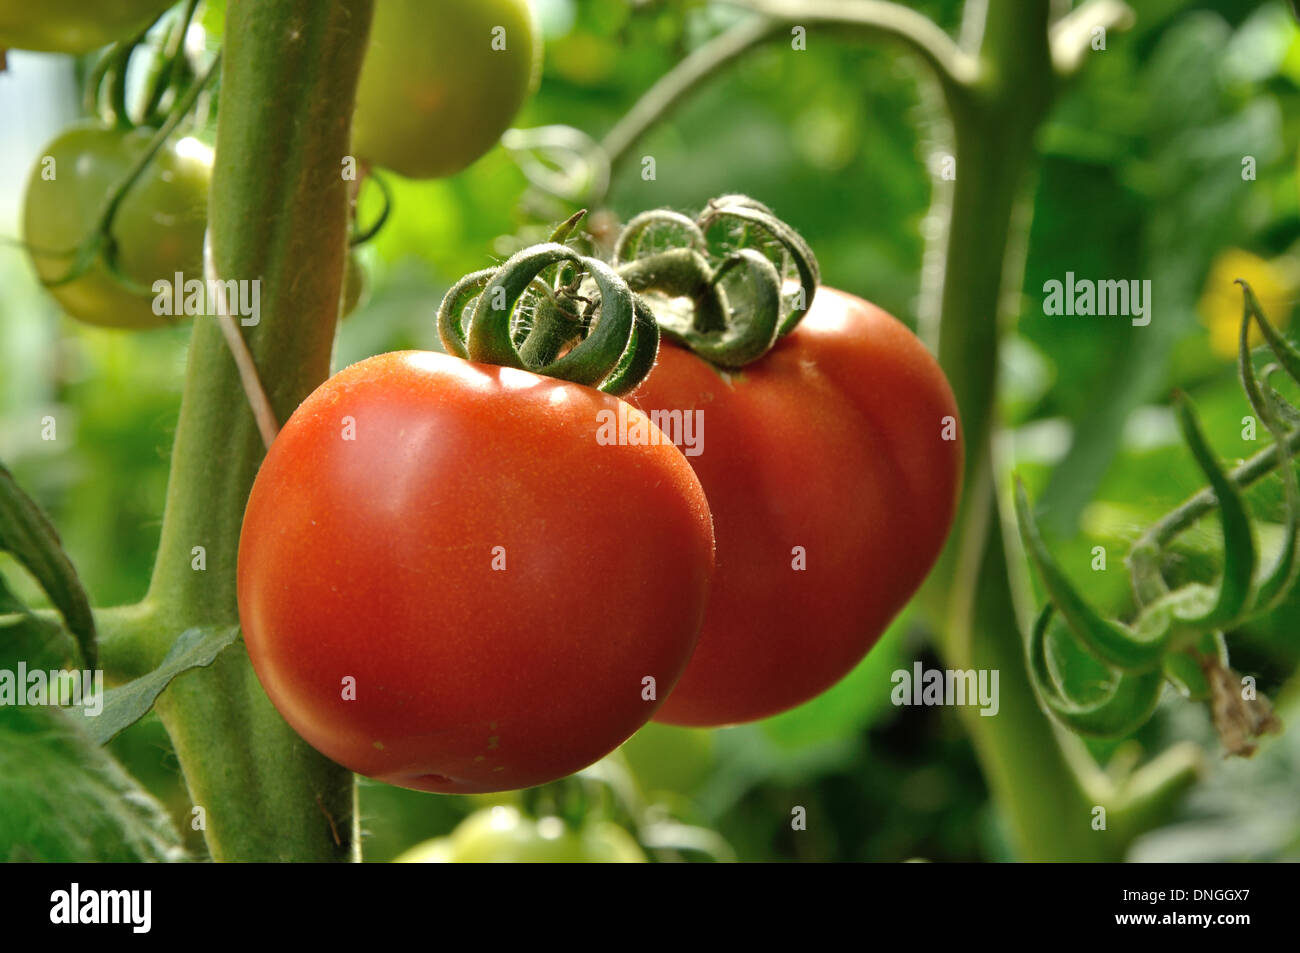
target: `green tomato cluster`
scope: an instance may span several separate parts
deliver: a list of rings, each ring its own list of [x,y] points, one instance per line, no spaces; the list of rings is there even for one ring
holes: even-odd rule
[[[89,324],[106,327],[143,328],[162,326],[175,319],[154,314],[152,284],[160,279],[172,282],[177,272],[187,280],[203,276],[203,247],[213,155],[209,147],[190,137],[165,143],[119,203],[109,232],[115,252],[116,275],[101,250],[84,270],[79,256],[87,240],[93,236],[106,204],[146,151],[154,133],[146,128],[123,131],[92,121],[70,126],[46,146],[31,172],[25,195],[23,213],[24,239],[39,278],[68,314]]]

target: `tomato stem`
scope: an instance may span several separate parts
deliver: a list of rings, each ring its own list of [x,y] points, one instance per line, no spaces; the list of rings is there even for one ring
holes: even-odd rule
[[[215,271],[225,279],[260,282],[260,314],[242,331],[277,418],[285,419],[328,374],[347,248],[347,183],[340,174],[340,159],[349,152],[350,119],[373,0],[230,0],[227,11],[221,102],[210,206],[210,239]],[[354,776],[317,753],[292,731],[266,698],[240,643],[234,644],[212,666],[179,677],[159,699],[158,710],[175,746],[193,803],[204,810],[206,842],[216,860],[348,860],[358,856]],[[237,623],[236,566],[243,509],[266,447],[242,389],[240,374],[215,321],[199,317],[194,326],[157,559],[149,592],[149,625],[134,631],[135,646],[116,645],[119,657],[146,656],[156,666],[177,634],[190,626]],[[197,569],[195,549],[202,546],[205,562]]]

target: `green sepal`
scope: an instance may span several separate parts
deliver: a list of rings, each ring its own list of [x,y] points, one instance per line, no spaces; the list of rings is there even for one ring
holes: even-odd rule
[[[775,267],[763,254],[750,249],[744,249],[728,257],[712,276],[709,287],[712,294],[724,296],[720,309],[733,317],[720,331],[701,331],[689,326],[677,327],[663,320],[664,335],[684,343],[699,356],[720,367],[740,368],[765,355],[774,345],[779,333],[778,320],[781,308],[781,281]],[[746,294],[749,300],[739,307],[734,298],[740,294]],[[724,281],[734,272],[738,273],[737,279],[724,286]]]
[[[759,246],[764,254],[783,275],[787,263],[793,264],[802,292],[801,307],[792,297],[779,324],[779,334],[784,335],[793,330],[811,308],[820,279],[819,265],[811,249],[799,233],[777,217],[765,206],[743,195],[727,195],[711,201],[697,223],[706,236],[711,226],[719,222],[733,221],[741,224],[739,240],[728,243],[727,250],[732,251]],[[749,233],[756,230],[763,237],[763,241],[754,241]]]
[[[611,266],[552,241],[524,248],[497,268],[468,274],[449,289],[438,309],[437,327],[447,353],[474,361],[521,369],[617,393],[632,390],[653,367],[659,340],[658,328],[646,325],[651,312],[643,305],[640,321],[630,287]],[[599,317],[594,323],[574,311],[583,272],[594,282],[599,304]],[[515,317],[519,303],[527,291],[548,300],[534,311],[535,326],[525,332]],[[559,265],[563,286],[556,288],[540,277],[546,269]],[[578,223],[576,215],[556,229],[562,235]],[[560,350],[584,331],[589,332],[563,354]],[[464,320],[472,307],[467,328]]]
[[[600,391],[620,396],[633,390],[649,375],[657,357],[660,340],[660,329],[650,308],[640,296],[634,294],[634,327],[628,347],[616,368],[598,387]]]

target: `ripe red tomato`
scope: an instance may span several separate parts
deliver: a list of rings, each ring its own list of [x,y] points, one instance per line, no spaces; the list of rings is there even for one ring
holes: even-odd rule
[[[682,725],[714,725],[750,721],[788,709],[821,693],[854,668],[924,579],[946,538],[959,493],[962,456],[955,401],[937,362],[903,324],[866,301],[823,287],[800,325],[761,360],[736,373],[723,373],[683,349],[665,344],[655,370],[628,400],[643,410],[703,411],[702,453],[688,457],[707,493],[714,519],[718,560],[700,643],[686,672],[655,720]],[[801,547],[807,568],[797,568]]]
[[[405,352],[372,357],[337,373],[308,397],[279,432],[256,478],[244,517],[238,563],[239,612],[251,661],[270,698],[291,725],[319,751],[357,772],[405,787],[448,793],[483,792],[533,786],[575,772],[611,751],[650,718],[686,666],[703,616],[714,553],[710,519],[702,487],[673,445],[605,445],[597,441],[600,411],[618,412],[618,399],[580,385],[433,353]],[[645,678],[656,679],[656,700],[646,700]]]

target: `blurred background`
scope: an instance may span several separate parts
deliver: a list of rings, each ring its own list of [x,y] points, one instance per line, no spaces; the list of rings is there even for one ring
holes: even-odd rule
[[[1175,385],[1191,393],[1220,456],[1234,462],[1254,451],[1239,438],[1247,408],[1233,370],[1241,304],[1231,279],[1249,279],[1273,322],[1287,326],[1300,284],[1300,214],[1295,145],[1300,127],[1300,27],[1286,2],[1139,0],[1135,28],[1112,35],[1064,95],[1042,132],[1020,321],[1008,338],[1003,371],[1005,446],[1050,521],[1045,527],[1062,564],[1084,566],[1094,545],[1121,553],[1143,528],[1203,484],[1166,402]],[[738,191],[759,198],[809,239],[826,283],[869,298],[914,327],[930,196],[946,129],[922,67],[891,49],[819,37],[799,54],[780,43],[753,53],[712,80],[645,138],[614,173],[606,205],[620,220],[657,205],[695,211],[713,196]],[[942,667],[906,614],[851,676],[811,704],[757,724],[709,732],[649,725],[614,758],[642,798],[686,824],[717,831],[741,861],[1013,860],[956,711],[890,705],[889,674],[916,661]],[[19,210],[26,179],[44,144],[78,114],[84,64],[65,56],[12,52],[0,89],[0,458],[52,517],[96,605],[135,602],[145,591],[155,551],[189,328],[126,334],[71,322],[41,290],[19,241]],[[573,209],[532,189],[513,157],[499,147],[453,179],[418,184],[390,175],[394,210],[384,229],[360,251],[368,285],[359,308],[339,328],[335,367],[394,348],[438,349],[433,313],[450,283],[543,236]],[[1300,860],[1300,699],[1293,690],[1277,699],[1287,730],[1248,761],[1222,761],[1205,709],[1170,698],[1134,739],[1091,746],[1102,764],[1152,755],[1177,739],[1203,743],[1213,763],[1172,824],[1137,841],[1130,860]],[[517,121],[522,128],[563,122],[599,139],[674,62],[736,19],[736,11],[690,0],[538,0],[547,48],[542,85]],[[366,860],[387,861],[492,801],[421,794],[362,781]],[[1151,278],[1156,318],[1144,334],[1125,334],[1122,321],[1045,317],[1042,284],[1071,270],[1081,277]],[[1235,667],[1258,674],[1261,691],[1275,697],[1300,664],[1300,595],[1230,639]],[[111,742],[112,751],[171,811],[197,854],[203,854],[165,732],[152,715]],[[1220,544],[1210,522],[1180,540],[1180,572],[1211,580]],[[1087,593],[1112,615],[1128,608],[1123,569],[1087,576]],[[912,3],[955,33],[959,2]],[[1282,513],[1276,480],[1251,491],[1256,511]],[[33,606],[47,603],[2,554],[0,568]],[[60,438],[43,442],[34,422],[53,412]],[[363,222],[383,203],[370,187],[360,201]],[[808,809],[808,831],[791,831],[792,807]],[[655,156],[657,178],[643,182],[638,157]],[[1243,157],[1253,157],[1255,179],[1242,179]]]

